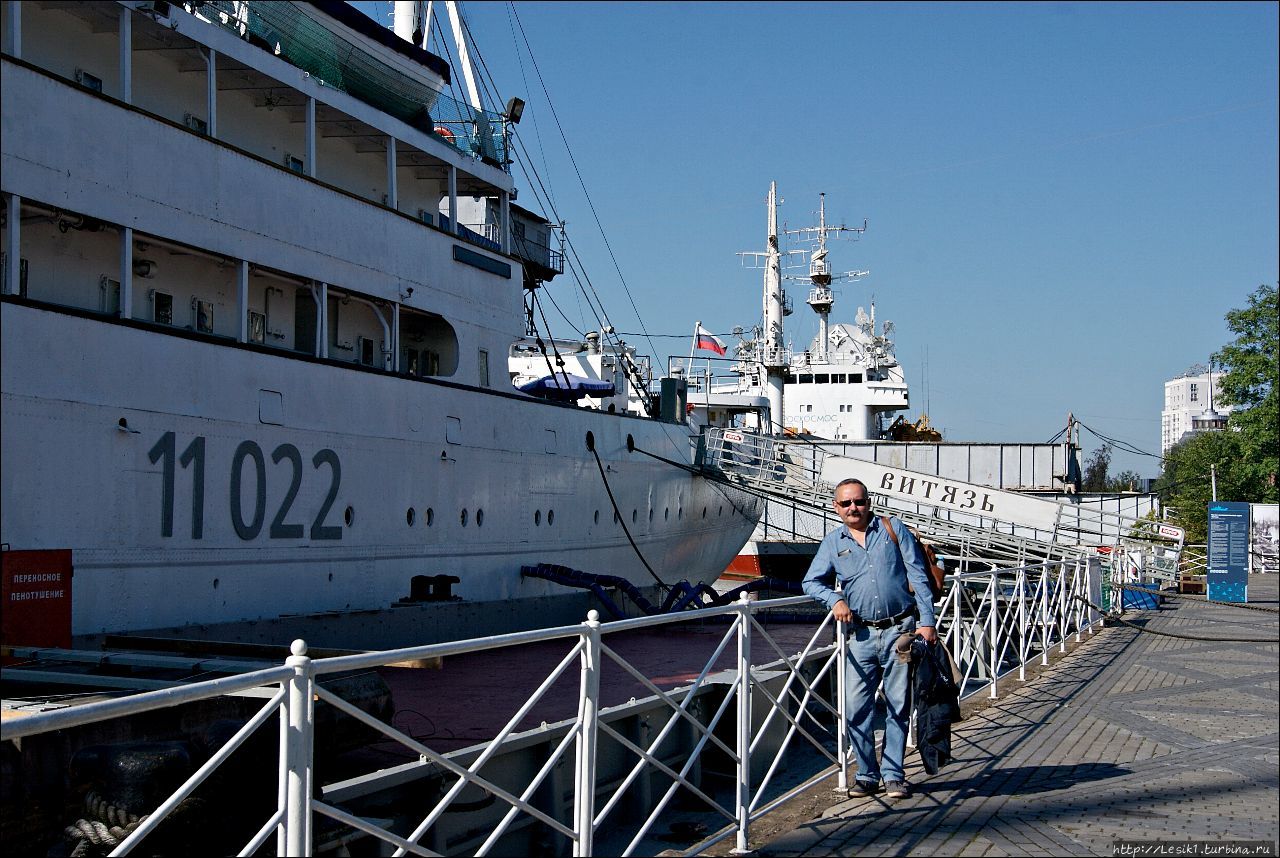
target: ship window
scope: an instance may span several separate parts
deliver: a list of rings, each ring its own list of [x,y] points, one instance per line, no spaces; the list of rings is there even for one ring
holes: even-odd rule
[[[152,295],[153,309],[153,321],[162,324],[173,325],[173,298],[170,294],[157,291],[153,291]]]
[[[855,383],[853,384],[861,383],[863,379],[861,373],[855,373],[849,375],[849,383]]]
[[[833,375],[833,383],[842,384],[846,384],[846,375],[844,374]]]
[[[820,384],[827,384],[830,380],[830,376],[827,374],[817,374],[814,378],[814,382]]]
[[[207,121],[190,113],[184,113],[184,124],[190,129],[201,135],[208,135],[208,126]]]
[[[799,377],[799,383],[813,383],[813,374],[801,374]]]
[[[483,349],[478,349],[478,364],[479,384],[483,387],[490,387],[489,361],[489,355],[487,350]]]
[[[208,333],[213,333],[213,314],[214,306],[212,302],[193,299],[193,307],[195,319],[195,327],[197,331]]]
[[[285,152],[283,161],[286,167],[292,171],[301,174],[305,174],[305,163],[302,159]]]
[[[261,344],[265,344],[265,314],[254,311],[249,311],[248,316],[248,337],[250,342]]]

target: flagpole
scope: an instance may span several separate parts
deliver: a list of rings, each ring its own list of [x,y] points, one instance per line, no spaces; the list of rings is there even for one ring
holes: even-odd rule
[[[694,359],[701,327],[701,323],[699,319],[695,324],[695,329],[692,340],[688,368],[688,374],[691,375],[692,371],[692,364]]]

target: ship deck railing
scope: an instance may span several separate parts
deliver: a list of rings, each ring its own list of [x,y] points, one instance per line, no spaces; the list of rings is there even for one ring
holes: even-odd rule
[[[279,759],[261,758],[262,776],[276,779],[277,801],[259,809],[260,824],[239,854],[254,854],[274,836],[278,855],[310,855],[363,838],[375,838],[397,854],[509,854],[515,837],[538,835],[548,849],[578,856],[652,854],[668,839],[663,825],[707,835],[686,854],[696,854],[731,836],[740,852],[749,850],[752,825],[772,809],[809,788],[847,789],[853,763],[845,733],[844,669],[849,630],[819,609],[801,635],[784,644],[770,614],[815,606],[806,596],[753,601],[746,595],[729,606],[601,623],[593,610],[581,624],[454,642],[326,658],[310,658],[305,642],[295,641],[283,666],[3,721],[3,740],[28,740],[57,731],[67,745],[67,730],[116,718],[179,707],[228,695],[265,697],[258,711],[116,846],[112,854],[125,854],[143,841],[256,731],[273,722],[279,727]],[[958,667],[962,697],[998,694],[999,683],[1026,679],[1026,668],[1099,628],[1103,618],[1097,607],[1102,584],[1097,566],[1080,559],[953,575],[936,609],[940,638]],[[322,676],[482,652],[504,653],[532,646],[554,648],[545,663],[560,659],[530,695],[495,685],[480,704],[512,715],[491,740],[450,752],[375,717],[319,684]],[[328,706],[356,720],[403,750],[411,762],[326,782],[316,764],[316,709]],[[669,634],[692,623],[710,630],[706,649],[680,677],[653,678],[632,664],[620,642],[637,629]],[[524,722],[560,679],[575,686],[572,718],[528,729]],[[622,676],[647,691],[645,699],[611,704],[601,695],[602,678]],[[395,820],[379,818],[377,799],[407,791],[415,797]],[[488,802],[467,802],[462,835],[449,815],[464,790],[489,796]],[[505,753],[537,745],[520,766],[502,762]],[[699,806],[694,818],[718,820],[718,829],[688,821],[690,802]]]

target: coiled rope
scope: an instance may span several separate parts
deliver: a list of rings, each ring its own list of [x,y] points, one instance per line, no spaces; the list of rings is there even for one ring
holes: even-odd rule
[[[85,811],[90,818],[81,818],[63,830],[67,838],[75,843],[70,855],[81,858],[105,847],[109,850],[115,848],[144,822],[150,815],[140,817],[109,803],[95,792],[90,790],[85,797]]]

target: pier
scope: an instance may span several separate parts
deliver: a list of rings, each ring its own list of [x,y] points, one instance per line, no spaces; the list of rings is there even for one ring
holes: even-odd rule
[[[1169,598],[1158,610],[1127,613],[1134,626],[1112,625],[1100,631],[1026,685],[1002,682],[1001,698],[953,727],[954,762],[932,778],[923,773],[918,758],[909,754],[908,776],[916,794],[895,804],[881,797],[842,799],[827,791],[808,800],[827,805],[816,817],[752,844],[761,856],[861,855],[884,856],[1112,855],[1115,841],[1145,841],[1176,845],[1194,841],[1267,841],[1274,856],[1280,820],[1277,767],[1280,755],[1277,715],[1277,577],[1255,574],[1249,580],[1249,605],[1262,611]],[[1270,638],[1271,644],[1240,641]],[[706,854],[728,855],[727,847]]]

